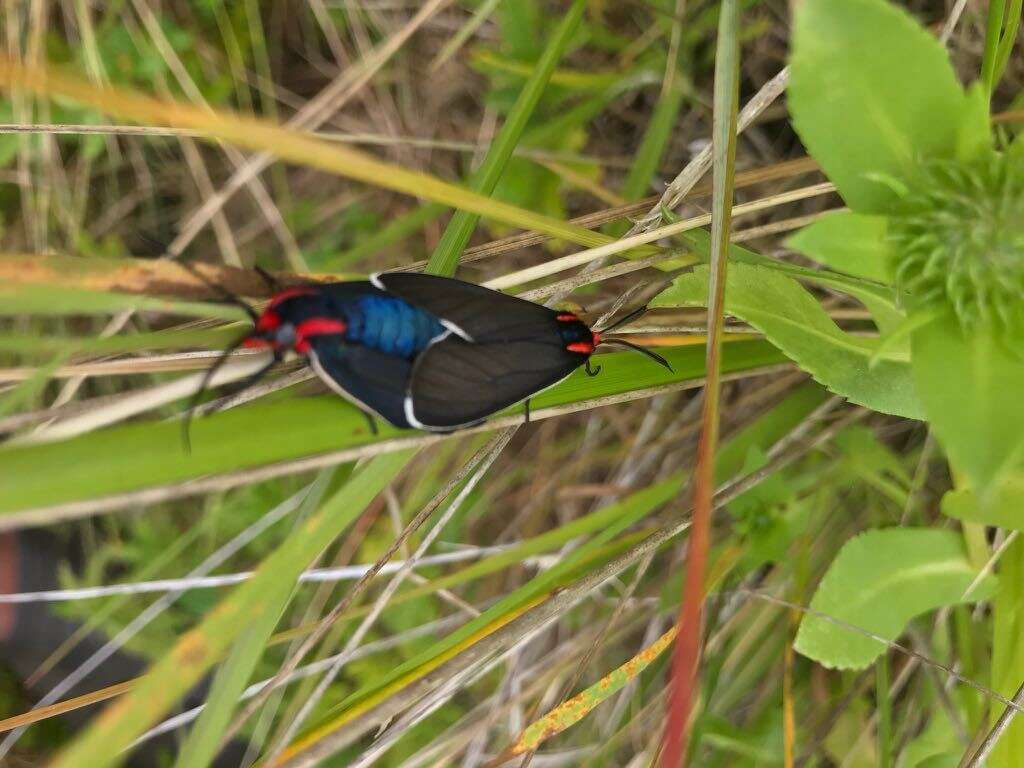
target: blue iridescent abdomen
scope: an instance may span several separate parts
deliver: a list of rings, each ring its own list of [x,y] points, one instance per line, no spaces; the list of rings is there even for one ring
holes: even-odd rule
[[[387,296],[369,295],[345,303],[344,311],[347,321],[345,341],[377,350],[386,354],[409,358],[413,357],[427,347],[431,340],[444,332],[444,327],[434,316],[399,299]]]

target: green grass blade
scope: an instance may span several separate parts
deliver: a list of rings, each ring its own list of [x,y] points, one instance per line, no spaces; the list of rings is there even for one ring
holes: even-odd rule
[[[106,355],[120,353],[188,348],[213,349],[226,347],[243,333],[240,326],[225,326],[211,329],[176,329],[103,337],[61,337],[12,334],[0,334],[0,351],[38,358],[48,358],[54,355],[69,355],[83,354]]]
[[[404,687],[432,669],[491,627],[499,626],[545,592],[568,583],[582,572],[598,567],[609,550],[628,537],[622,533],[676,496],[686,480],[683,472],[661,482],[635,492],[601,509],[589,516],[572,522],[556,531],[550,531],[524,544],[530,554],[546,550],[567,540],[562,537],[576,538],[591,533],[595,534],[566,559],[505,597],[483,614],[437,642],[381,680],[372,682],[350,696],[327,715],[320,724],[295,743],[287,754],[291,755],[328,734],[342,727],[351,719],[388,696],[399,695]],[[724,443],[716,469],[724,477],[740,472],[751,448],[756,447],[765,451],[802,421],[826,399],[827,395],[819,386],[809,384],[800,388],[782,402]],[[483,561],[468,568],[464,572],[475,571],[474,577],[487,567]],[[451,586],[455,583],[440,579],[436,586]],[[511,550],[495,557],[502,558],[513,555]]]
[[[120,752],[145,730],[153,724],[222,657],[237,637],[250,626],[251,617],[282,603],[291,592],[300,573],[361,513],[363,509],[387,484],[413,455],[409,450],[374,458],[263,562],[254,577],[234,591],[203,619],[201,624],[179,640],[173,650],[156,663],[132,691],[107,708],[86,731],[58,756],[52,768],[103,768],[120,762]]]
[[[998,80],[996,73],[996,65],[1003,26],[1003,21],[1005,10],[1005,0],[990,0],[989,4],[985,42],[982,61],[981,79],[990,95]]]
[[[129,424],[95,431],[66,441],[35,445],[0,447],[0,527],[23,523],[27,519],[15,513],[60,504],[79,502],[302,458],[359,448],[399,438],[422,438],[422,433],[403,431],[381,424],[378,436],[369,433],[362,413],[335,395],[297,399],[291,398],[252,404],[195,420],[192,429],[192,454],[187,454],[181,445],[180,424],[173,422]],[[546,408],[563,406],[703,377],[703,348],[692,346],[666,350],[664,354],[675,369],[673,374],[631,351],[600,356],[603,372],[592,378],[581,371],[531,399],[537,416]],[[726,344],[725,371],[743,371],[783,362],[786,358],[765,341],[743,341]],[[507,413],[522,412],[518,406]]]
[[[293,595],[294,589],[288,591],[282,590],[257,613],[251,616],[242,632],[235,641],[227,658],[217,671],[203,710],[178,753],[174,768],[189,768],[209,765],[216,755],[231,717],[267,645],[269,639]],[[319,476],[298,510],[298,519],[304,519],[318,507],[334,473],[326,472]]]
[[[135,311],[158,312],[164,314],[214,318],[242,321],[248,318],[239,307],[215,303],[171,300],[147,296],[126,294],[108,291],[95,291],[57,286],[48,284],[28,285],[21,284],[14,288],[0,288],[0,315],[42,315],[51,316],[114,313],[131,310]]]
[[[549,39],[547,46],[509,113],[500,131],[493,141],[483,162],[470,181],[469,188],[487,196],[492,193],[516,147],[535,108],[570,40],[579,27],[586,1],[576,0]],[[467,244],[480,217],[474,213],[459,210],[455,213],[446,228],[427,265],[426,272],[445,275],[454,274],[460,254]]]

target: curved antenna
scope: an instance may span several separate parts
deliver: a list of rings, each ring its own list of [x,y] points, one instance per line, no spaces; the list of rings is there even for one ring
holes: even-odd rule
[[[662,356],[643,347],[621,339],[615,338],[611,339],[602,339],[602,344],[618,345],[638,352],[650,358],[671,372],[674,372],[670,363]]]
[[[268,289],[272,294],[280,291],[282,286],[276,278],[269,272],[258,265],[254,265],[253,269],[264,282]]]
[[[237,306],[245,311],[254,324],[258,321],[259,315],[253,307],[231,292],[222,286],[217,284],[210,280],[191,264],[180,260],[177,264],[189,272],[220,297],[227,303]],[[261,271],[261,278],[263,274]]]
[[[644,314],[649,311],[649,306],[645,304],[638,308],[630,312],[611,325],[599,330],[603,333],[609,332]]]

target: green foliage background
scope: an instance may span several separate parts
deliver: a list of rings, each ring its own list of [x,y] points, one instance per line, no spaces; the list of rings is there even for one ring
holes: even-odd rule
[[[12,758],[66,766],[118,764],[121,749],[172,712],[178,699],[209,673],[208,706],[162,759],[183,766],[210,764],[230,731],[273,765],[292,765],[313,754],[330,765],[482,764],[523,739],[572,765],[652,765],[657,751],[668,654],[648,651],[676,617],[697,437],[711,238],[696,226],[573,273],[553,273],[529,286],[596,317],[647,302],[652,312],[622,330],[667,357],[671,373],[628,351],[599,355],[600,376],[576,375],[532,399],[532,425],[516,406],[478,430],[439,438],[387,428],[371,434],[357,410],[307,380],[195,421],[190,454],[178,442],[185,390],[171,392],[197,365],[189,352],[221,349],[242,332],[243,313],[172,284],[109,290],[129,259],[160,257],[171,243],[181,260],[277,271],[365,273],[423,262],[427,270],[481,282],[640,230],[701,215],[710,204],[694,192],[674,211],[658,199],[710,136],[718,2],[476,1],[392,9],[372,3],[139,3],[7,12],[6,57],[28,67],[58,66],[74,80],[29,81],[4,64],[0,121],[35,126],[29,133],[0,128],[0,274],[5,268],[0,344],[0,526],[48,525],[81,559],[53,564],[68,589],[187,575],[281,504],[293,510],[222,562],[219,572],[254,571],[239,587],[189,589],[127,642],[150,672],[77,734],[50,718],[28,729]],[[789,60],[787,97],[740,136],[737,202],[767,201],[759,215],[734,221],[726,284],[721,447],[700,698],[689,747],[693,765],[956,765],[984,739],[1024,679],[1020,529],[1024,420],[1021,330],[1010,322],[970,320],[962,302],[992,295],[983,281],[998,273],[1002,295],[1024,294],[1024,249],[1014,185],[980,203],[956,182],[997,166],[1012,180],[1022,160],[1013,117],[1024,73],[1013,52],[1022,4],[992,1],[985,18],[969,7],[944,46],[931,29],[947,20],[927,4],[858,0],[803,0],[790,20],[786,3],[743,3],[741,106]],[[414,559],[421,544],[428,554],[469,551],[473,558],[368,582],[295,584],[308,567]],[[249,683],[273,676],[312,632],[319,638],[302,663],[355,651],[330,681],[296,680],[250,710],[238,700]],[[54,602],[52,611],[113,637],[153,602],[152,594]],[[274,162],[195,230],[189,222],[247,158],[219,140],[234,138],[247,151],[269,150],[292,162]],[[346,102],[308,135],[266,128],[285,123],[333,83],[348,83]],[[49,264],[55,251],[90,265],[72,288],[11,271],[17,254]],[[0,675],[0,717],[24,712],[40,693]],[[1024,725],[1003,732],[988,765],[1011,766],[1024,749]],[[950,224],[951,242],[900,240],[927,214]],[[836,193],[776,206],[773,197],[826,180]],[[530,224],[539,236],[519,248],[502,245],[513,224]],[[429,16],[410,38],[377,60],[418,11]],[[808,153],[820,171],[769,175]],[[155,95],[160,105],[94,89],[100,85]],[[949,186],[929,187],[936,168],[951,169]],[[583,690],[567,718],[555,705]],[[111,125],[128,119],[145,124],[135,133]]]

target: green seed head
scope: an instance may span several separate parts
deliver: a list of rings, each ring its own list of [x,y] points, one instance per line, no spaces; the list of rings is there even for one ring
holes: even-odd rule
[[[923,165],[917,178],[909,187],[900,213],[891,218],[890,232],[896,255],[895,270],[897,285],[911,307],[951,307],[965,331],[985,323],[1019,334],[1024,328],[1024,168],[1018,157],[994,153],[986,163],[967,167],[947,162],[933,162]]]

